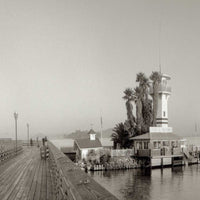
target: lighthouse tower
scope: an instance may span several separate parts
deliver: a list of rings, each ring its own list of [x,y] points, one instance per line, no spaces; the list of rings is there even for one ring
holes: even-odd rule
[[[158,94],[159,92],[158,103],[158,108],[157,112],[156,123],[157,127],[168,127],[168,100],[171,94],[171,86],[170,88],[167,84],[167,81],[171,79],[168,75],[162,74],[161,77],[161,81],[159,87]]]
[[[170,127],[168,127],[168,100],[171,94],[171,87],[168,86],[168,82],[171,78],[171,77],[165,74],[161,74],[161,81],[159,85],[158,92],[158,104],[156,120],[156,127],[150,127],[150,132],[172,132],[172,128]],[[153,90],[151,90],[150,94],[153,95]]]

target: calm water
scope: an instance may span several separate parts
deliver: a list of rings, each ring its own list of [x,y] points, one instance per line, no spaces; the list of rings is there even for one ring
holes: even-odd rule
[[[159,169],[154,169],[150,171],[138,169],[129,170],[125,171],[120,171],[98,172],[90,173],[93,178],[117,197],[117,198],[125,200],[160,200],[160,199],[165,200],[187,200],[200,199],[200,165],[192,165],[194,166],[182,167]]]

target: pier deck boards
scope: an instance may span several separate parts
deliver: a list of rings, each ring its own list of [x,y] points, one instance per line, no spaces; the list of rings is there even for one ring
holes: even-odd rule
[[[52,192],[48,191],[52,191],[51,186],[52,188],[47,161],[40,159],[40,153],[38,147],[26,147],[21,154],[7,161],[0,165],[0,200],[23,200],[27,199],[34,200],[44,200],[48,199],[50,200],[55,199]]]

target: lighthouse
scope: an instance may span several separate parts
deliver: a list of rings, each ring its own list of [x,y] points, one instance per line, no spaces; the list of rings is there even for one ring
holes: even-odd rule
[[[172,127],[168,127],[168,101],[171,94],[171,87],[168,86],[168,81],[171,79],[169,75],[159,73],[159,76],[156,75],[154,80],[157,81],[150,89],[149,93],[155,98],[154,101],[157,105],[156,118],[156,122],[154,126],[149,128],[149,132],[144,134],[135,136],[131,138],[134,148],[137,159],[145,163],[144,160],[146,159],[148,167],[157,167],[170,166],[181,165],[185,164],[183,154],[181,147],[182,138],[179,136],[173,133]],[[154,86],[154,91],[153,89]]]
[[[168,127],[168,100],[171,94],[171,88],[172,87],[168,86],[168,82],[171,78],[171,77],[165,74],[161,74],[161,80],[158,87],[158,100],[157,98],[158,103],[156,121],[156,127],[150,127],[150,132],[172,132],[172,128],[170,127]],[[152,96],[153,94],[153,88],[151,88],[150,93]]]

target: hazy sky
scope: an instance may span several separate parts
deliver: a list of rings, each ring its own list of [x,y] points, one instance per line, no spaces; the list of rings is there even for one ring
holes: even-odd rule
[[[68,133],[77,129],[89,129],[91,122],[95,130],[100,130],[100,114],[102,114],[104,129],[114,127],[115,123],[123,122],[126,118],[125,101],[122,99],[124,88],[136,86],[135,79],[137,73],[141,71],[149,76],[151,72],[159,69],[159,45],[161,50],[161,56],[162,72],[169,74],[173,78],[170,82],[173,92],[169,102],[169,124],[174,127],[175,132],[181,135],[194,133],[195,122],[200,123],[200,78],[200,1],[188,0],[145,0],[120,0],[82,0],[78,1],[72,0],[0,0],[0,137],[14,137],[14,121],[13,112],[17,111],[19,115],[18,123],[19,129],[19,137],[26,137],[26,122],[30,124],[31,135],[41,133],[48,135],[64,133]]]

